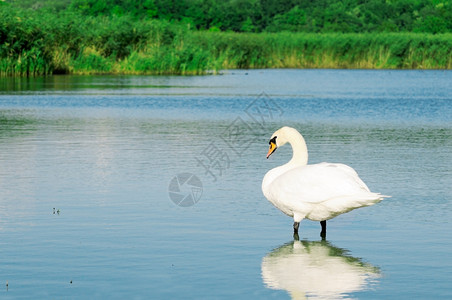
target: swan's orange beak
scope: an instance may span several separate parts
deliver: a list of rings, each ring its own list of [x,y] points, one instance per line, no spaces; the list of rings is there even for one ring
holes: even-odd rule
[[[267,156],[267,160],[269,157],[277,148],[276,144],[274,142],[270,142],[270,145],[269,150]]]

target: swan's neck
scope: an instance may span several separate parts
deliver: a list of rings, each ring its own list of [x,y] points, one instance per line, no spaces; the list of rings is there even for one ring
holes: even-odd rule
[[[288,162],[288,165],[295,166],[302,166],[307,164],[308,160],[308,152],[307,148],[306,143],[302,135],[297,132],[297,134],[295,135],[291,135],[289,139],[288,138],[288,143],[290,143],[292,147],[293,153],[292,159]]]
[[[304,139],[300,133],[296,132],[292,132],[292,134],[285,136],[286,142],[291,144],[293,152],[292,159],[287,163],[281,166],[275,168],[271,170],[265,175],[263,181],[262,186],[265,196],[271,183],[279,176],[292,169],[301,166],[307,165],[308,159],[308,153],[306,144]]]

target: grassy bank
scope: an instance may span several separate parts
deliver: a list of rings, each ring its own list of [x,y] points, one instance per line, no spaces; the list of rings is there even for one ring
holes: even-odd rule
[[[102,17],[86,17],[69,13],[45,16],[29,14],[23,17],[18,17],[18,13],[13,11],[3,11],[0,15],[0,38],[0,76],[30,76],[52,74],[201,74],[222,69],[253,68],[361,68],[384,69],[452,69],[452,34],[390,33],[343,34],[337,33],[325,34],[299,33],[243,33],[200,31],[193,31],[184,26],[157,20],[138,21],[125,17],[112,18]]]
[[[201,74],[224,69],[263,68],[354,68],[377,69],[452,69],[452,35],[400,34],[380,34],[376,35],[366,34],[298,34],[290,33],[268,34],[254,34],[191,32],[175,38],[170,44],[162,44],[156,39],[150,40],[140,47],[133,49],[126,55],[120,58],[106,54],[94,45],[83,46],[79,51],[72,52],[62,47],[57,47],[52,51],[44,52],[34,49],[22,53],[17,57],[0,58],[0,74],[23,76],[51,74]]]
[[[452,69],[452,34],[435,35],[427,34],[401,33],[359,34],[321,34],[281,33],[271,34],[267,33],[255,34],[205,33],[194,33],[191,39],[198,45],[207,50],[211,57],[217,59],[222,68],[355,68],[378,69]]]

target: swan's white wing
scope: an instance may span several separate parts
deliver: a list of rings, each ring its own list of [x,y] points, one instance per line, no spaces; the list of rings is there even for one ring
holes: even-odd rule
[[[281,175],[272,182],[271,187],[272,191],[279,196],[287,199],[292,198],[299,199],[304,202],[313,203],[320,203],[334,198],[357,194],[369,193],[369,190],[353,169],[345,165],[340,164],[320,163],[322,164],[309,165],[298,167],[288,171]]]
[[[278,203],[282,203],[293,210],[301,213],[305,212],[309,219],[309,214],[313,213],[312,218],[316,219],[315,215],[319,214],[318,218],[330,218],[358,207],[371,205],[379,201],[384,197],[379,194],[370,192],[368,188],[353,169],[345,165],[341,164],[322,163],[320,164],[308,165],[294,168],[277,177],[271,184],[269,191],[269,196]]]

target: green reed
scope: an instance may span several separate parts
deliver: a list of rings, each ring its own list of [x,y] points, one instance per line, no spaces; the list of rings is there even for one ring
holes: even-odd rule
[[[452,34],[390,33],[342,34],[338,33],[324,34],[282,32],[278,33],[247,33],[194,31],[185,26],[157,20],[136,20],[127,16],[119,17],[87,17],[75,13],[55,14],[41,14],[21,11],[3,10],[0,15],[3,22],[0,22],[0,76],[32,76],[54,74],[178,74],[186,75],[217,72],[222,69],[269,68],[331,68],[388,69],[452,69]]]

